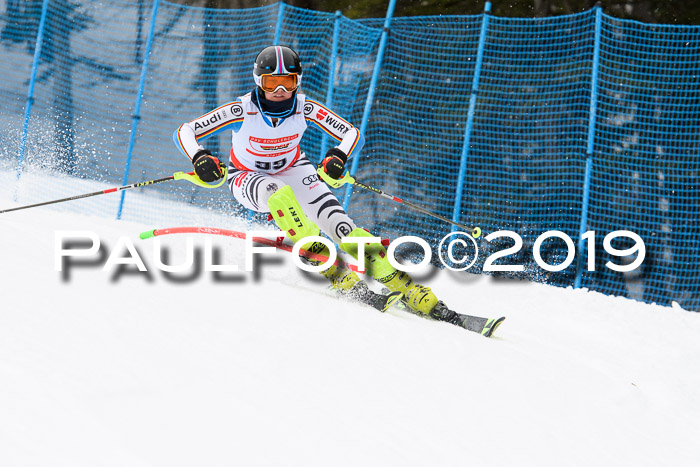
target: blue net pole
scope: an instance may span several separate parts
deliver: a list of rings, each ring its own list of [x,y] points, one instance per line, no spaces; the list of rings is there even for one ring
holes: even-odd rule
[[[154,0],[150,27],[141,72],[139,84],[133,116],[127,155],[122,183],[122,185],[126,185],[128,181],[131,162],[138,125],[140,118],[140,111],[146,79],[150,55],[152,47],[158,9],[160,0]],[[122,191],[116,219],[121,219],[125,197],[125,191]]]
[[[275,29],[275,35],[273,45],[282,45],[278,42],[280,42],[282,27],[284,16],[285,3],[279,1],[278,6],[278,14],[277,21]]]
[[[452,219],[455,222],[460,222],[460,218],[465,174],[469,152],[470,142],[473,123],[481,69],[483,58],[485,41],[488,29],[488,23],[489,13],[491,9],[491,2],[486,2],[485,4],[477,51],[476,61],[472,84],[463,146],[460,159],[459,174],[455,191],[455,198]],[[452,232],[456,231],[458,227],[452,226]]]
[[[273,45],[282,45],[280,43],[283,24],[284,19],[285,3],[281,2],[277,2],[278,10],[274,37],[273,41]],[[249,210],[247,220],[248,224],[248,228],[251,229],[256,215],[256,212],[252,210]]]
[[[591,178],[593,165],[596,119],[598,84],[598,75],[600,55],[601,17],[602,12],[600,7],[595,7],[595,32],[591,81],[589,115],[586,156],[586,162],[583,186],[583,193],[581,213],[581,221],[579,229],[579,233],[576,277],[574,283],[574,288],[580,288],[581,280],[583,271],[584,243],[585,241],[583,237],[586,231],[588,223],[588,210],[589,206]]]
[[[21,176],[23,166],[26,147],[27,133],[31,115],[32,106],[34,99],[34,93],[37,71],[40,59],[48,9],[49,0],[43,0],[41,14],[37,35],[28,91],[22,132],[20,142],[19,153],[16,170],[16,179],[19,180]],[[14,197],[15,203],[17,200],[17,193],[15,190]]]
[[[330,63],[329,65],[328,88],[325,103],[328,108],[333,108],[333,97],[335,85],[335,72],[337,60],[341,12],[336,10],[335,16],[333,34]],[[328,143],[328,138],[323,138],[321,142],[320,158],[324,158],[326,152]]]
[[[273,41],[273,45],[282,45],[280,43],[284,17],[285,8],[286,4],[282,2],[278,2],[277,5],[278,8],[277,17],[275,28],[275,32]],[[256,215],[256,211],[250,210],[248,211],[247,222],[248,228],[251,229]]]
[[[379,47],[368,92],[360,128],[360,133],[365,135],[373,102],[374,94],[382,65],[388,34],[396,3],[396,0],[390,0],[387,11],[383,29],[380,39]],[[352,193],[352,185],[348,185],[345,194],[343,204],[343,208],[347,211]],[[356,173],[360,157],[356,155],[352,162],[350,170],[350,176]]]

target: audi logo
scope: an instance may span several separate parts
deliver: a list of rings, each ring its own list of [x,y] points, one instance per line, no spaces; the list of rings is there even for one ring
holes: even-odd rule
[[[304,178],[303,180],[303,184],[307,186],[312,184],[318,181],[318,176],[315,174],[313,174],[309,176]]]

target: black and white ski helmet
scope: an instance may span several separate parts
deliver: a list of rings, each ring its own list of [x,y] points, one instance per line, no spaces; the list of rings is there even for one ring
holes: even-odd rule
[[[254,78],[257,85],[261,87],[261,76],[267,74],[279,75],[296,74],[299,86],[301,82],[302,70],[301,61],[297,53],[289,47],[276,45],[264,48],[256,57],[254,65]]]

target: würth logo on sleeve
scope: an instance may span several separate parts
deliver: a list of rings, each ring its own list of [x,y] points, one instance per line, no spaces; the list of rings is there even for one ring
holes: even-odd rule
[[[323,121],[324,119],[328,114],[328,112],[322,109],[319,109],[316,115],[316,119],[320,120],[318,121]]]

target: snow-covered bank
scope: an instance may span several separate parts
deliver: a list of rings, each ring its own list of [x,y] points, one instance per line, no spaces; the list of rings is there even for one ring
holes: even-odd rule
[[[255,273],[205,273],[178,282],[153,268],[149,274],[104,272],[99,265],[73,267],[67,281],[54,267],[56,230],[93,230],[111,254],[120,237],[130,237],[150,267],[155,242],[138,240],[139,231],[182,224],[138,224],[39,208],[0,216],[0,283],[3,299],[0,315],[0,466],[316,465],[695,465],[700,457],[700,362],[700,315],[577,290],[438,271],[421,277],[453,308],[481,316],[508,316],[494,340],[399,311],[385,313],[332,298],[323,284],[295,268],[287,255],[264,261]],[[217,237],[221,264],[243,264],[243,241]],[[186,237],[162,237],[174,265],[183,259]]]

